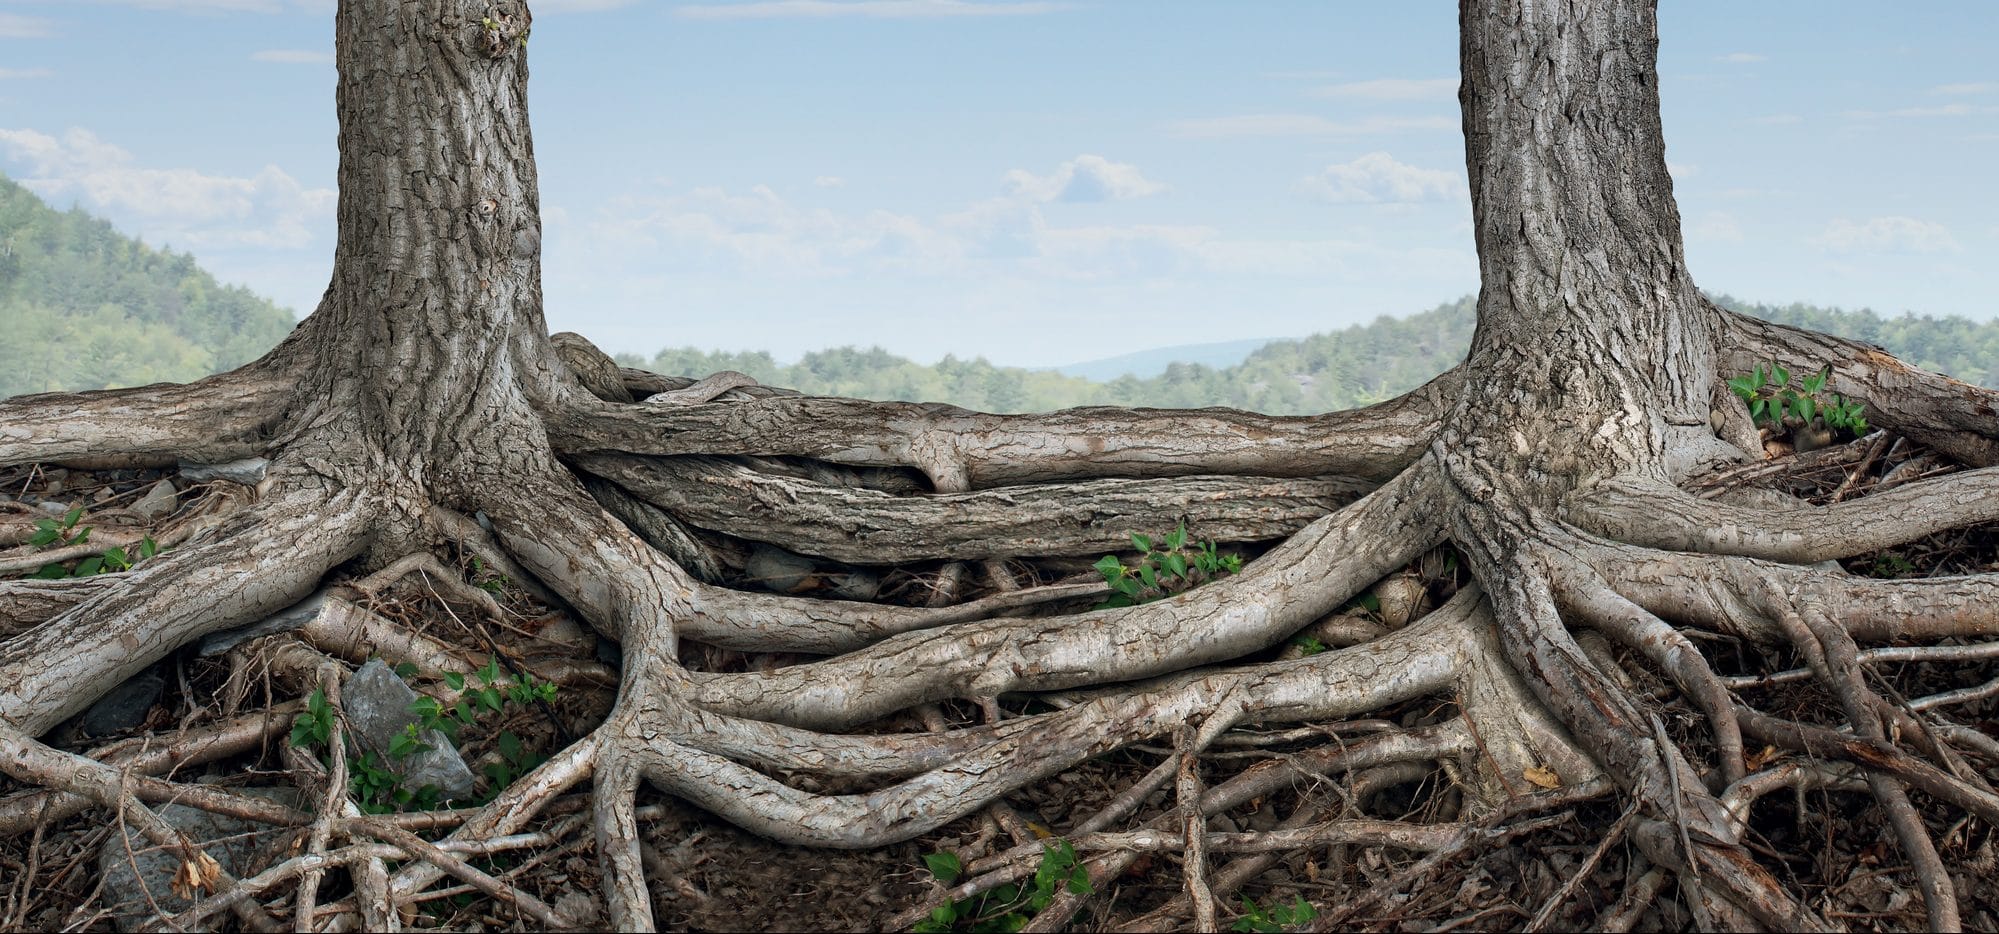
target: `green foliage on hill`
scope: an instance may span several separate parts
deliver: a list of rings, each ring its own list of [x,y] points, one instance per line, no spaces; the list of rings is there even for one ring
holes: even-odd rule
[[[1159,376],[1143,379],[1127,376],[1104,383],[950,357],[929,368],[879,349],[844,348],[807,354],[797,364],[780,364],[767,353],[722,353],[683,348],[663,350],[650,360],[620,354],[620,362],[667,374],[701,376],[724,369],[742,371],[765,383],[815,394],[912,401],[941,401],[981,411],[1016,412],[1101,404],[1185,408],[1221,405],[1281,415],[1332,411],[1385,400],[1415,387],[1464,359],[1475,324],[1475,300],[1469,296],[1405,318],[1381,317],[1370,323],[1299,339],[1271,342],[1230,368],[1175,363]],[[1903,315],[1887,319],[1869,310],[1846,310],[1798,304],[1772,306],[1716,296],[1720,305],[1767,320],[1815,329],[1881,345],[1908,362],[1982,385],[1999,387],[1999,321],[1973,322],[1964,318]]]
[[[23,187],[0,174],[0,395],[190,380],[248,362],[279,342],[295,324],[290,313],[240,287],[220,285],[188,255],[149,247],[78,209],[57,212]],[[1022,412],[1101,404],[1185,408],[1221,405],[1279,414],[1326,412],[1381,401],[1406,391],[1461,361],[1470,343],[1476,313],[1470,296],[1407,317],[1388,318],[1296,340],[1273,341],[1229,368],[1177,363],[1151,379],[1128,376],[1105,382],[950,357],[928,367],[876,348],[840,348],[807,354],[798,363],[782,364],[765,352],[728,353],[672,347],[648,359],[619,354],[620,362],[666,374],[701,376],[721,370],[740,370],[765,383],[823,395],[949,403],[980,411]],[[1751,304],[1720,295],[1719,304],[1759,317],[1879,344],[1910,363],[1983,385],[1999,387],[1999,322],[1909,315],[1887,318],[1867,310]]]
[[[166,381],[186,381],[246,363],[282,340],[295,323],[290,313],[240,287],[222,286],[187,254],[155,249],[116,232],[109,223],[78,210],[56,211],[13,180],[0,175],[0,397],[33,392],[103,388]]]

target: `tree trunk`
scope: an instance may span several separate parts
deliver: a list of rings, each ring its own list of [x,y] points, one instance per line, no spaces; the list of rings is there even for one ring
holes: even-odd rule
[[[1504,818],[1530,783],[1584,790],[1605,779],[1633,805],[1633,838],[1649,859],[1680,874],[1684,905],[1701,926],[1823,927],[1741,844],[1754,796],[1783,784],[1846,781],[1822,768],[1750,776],[1744,738],[1856,761],[1901,844],[1935,926],[1957,923],[1951,880],[1902,784],[1994,820],[1999,799],[1937,739],[1967,728],[1892,708],[1865,683],[1855,639],[1964,637],[1999,630],[1999,578],[1880,582],[1850,578],[1809,564],[1999,518],[1992,475],[1981,469],[1895,492],[1889,523],[1863,503],[1820,508],[1786,497],[1702,499],[1684,487],[1756,455],[1754,431],[1724,383],[1747,355],[1806,372],[1828,366],[1829,388],[1867,401],[1877,424],[1978,467],[1999,459],[1992,394],[1917,372],[1862,346],[1731,318],[1702,299],[1686,269],[1660,126],[1653,0],[1463,0],[1461,96],[1482,288],[1469,360],[1422,389],[1376,407],[1309,418],[1105,409],[1000,417],[935,406],[802,398],[727,373],[699,381],[621,370],[579,337],[545,335],[539,276],[540,227],[525,96],[529,11],[517,0],[341,0],[336,25],[341,137],[336,272],[320,307],[279,349],[244,369],[189,385],[0,401],[0,463],[268,460],[245,506],[132,572],[80,581],[0,581],[0,766],[16,779],[123,809],[162,844],[174,839],[142,804],[190,793],[53,751],[36,738],[132,673],[206,633],[266,617],[350,572],[440,570],[438,555],[468,553],[550,593],[624,647],[617,705],[598,728],[507,789],[455,832],[461,840],[510,834],[588,777],[612,924],[652,926],[632,799],[642,779],[756,832],[799,844],[866,848],[927,833],[1095,755],[1176,734],[1181,756],[1070,829],[1082,841],[1124,819],[1177,770],[1193,905],[1213,906],[1201,871],[1207,816],[1267,792],[1253,770],[1203,790],[1193,760],[1240,722],[1344,721],[1425,698],[1442,721],[1320,754],[1321,771],[1450,763],[1468,823]],[[1230,576],[1210,549],[1212,582],[1135,606],[1085,610],[1106,588],[1061,577],[1134,534],[1183,524],[1255,559]],[[1704,629],[1794,650],[1843,704],[1849,735],[1747,708],[1683,630]],[[895,571],[930,588],[897,604],[758,593],[740,555],[792,551],[802,581]],[[967,697],[997,715],[1000,697],[1035,699],[1036,711],[961,729],[900,733],[899,713]],[[392,879],[356,872],[375,909],[409,902],[452,865],[393,835],[414,860]],[[1653,669],[1706,726],[1696,741],[1675,742],[1626,667]],[[826,655],[764,671],[737,656],[725,672],[683,667],[683,641],[718,651]],[[1456,555],[1476,581],[1430,612],[1417,574]],[[1341,836],[1408,850],[1466,838],[1394,827]],[[1113,586],[1201,556],[1177,540],[1156,546],[1144,573],[1102,565]],[[817,794],[771,776],[803,774],[875,787],[866,795]],[[1262,661],[1294,636],[1332,651]],[[322,623],[303,637],[331,654],[346,643]],[[378,651],[422,654],[420,640],[379,637]],[[1349,608],[1370,593],[1383,608],[1370,620]]]

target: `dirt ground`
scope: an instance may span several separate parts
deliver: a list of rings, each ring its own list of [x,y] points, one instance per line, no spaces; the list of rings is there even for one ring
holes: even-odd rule
[[[1408,931],[1554,929],[1684,930],[1697,924],[1675,886],[1650,867],[1624,833],[1626,815],[1612,794],[1523,786],[1515,805],[1495,814],[1469,814],[1450,769],[1430,767],[1351,777],[1298,767],[1314,751],[1380,730],[1415,729],[1455,717],[1448,697],[1414,702],[1361,723],[1240,728],[1203,757],[1201,779],[1210,788],[1250,769],[1290,769],[1282,784],[1209,821],[1209,831],[1269,832],[1297,811],[1422,822],[1465,820],[1473,832],[1433,855],[1390,847],[1322,844],[1279,851],[1220,898],[1219,926],[1252,931],[1321,927]],[[1010,795],[1003,803],[922,838],[866,853],[773,845],[660,795],[645,798],[644,853],[660,927],[674,930],[878,930],[915,923],[948,901],[925,857],[948,853],[976,871],[1004,851],[1040,852],[1172,756],[1169,738],[1113,753]],[[548,754],[585,733],[610,707],[614,650],[516,582],[498,580],[466,561],[458,569],[499,599],[501,619],[482,619],[480,608],[420,575],[357,599],[375,614],[448,642],[469,665],[497,662],[562,684],[551,704],[513,703],[464,727],[457,742],[473,767],[522,765],[500,751],[507,733],[531,756]],[[1926,922],[1893,838],[1864,790],[1768,794],[1751,811],[1752,849],[1817,910],[1854,930],[1919,930]],[[110,929],[111,911],[101,890],[97,857],[116,827],[113,815],[93,809],[58,820],[33,820],[0,841],[0,931]],[[275,635],[225,655],[199,657],[190,647],[158,668],[165,686],[138,723],[103,737],[66,723],[52,738],[71,750],[172,741],[184,731],[303,697],[306,687],[273,672],[261,653],[292,635]],[[21,470],[0,471],[0,521],[67,520],[67,507],[84,507],[73,527],[165,533],[229,491],[227,482],[185,483],[173,512],[150,518],[130,508],[172,472]],[[531,827],[549,835],[541,845],[474,861],[474,865],[545,902],[579,908],[593,903],[599,872],[584,796],[571,794]],[[1179,849],[1148,852],[1113,875],[1082,852],[1090,892],[1066,930],[1192,929],[1192,911],[1157,913],[1185,891]],[[1918,795],[1972,929],[1999,930],[1999,855],[1992,828]],[[1727,482],[1768,485],[1820,501],[1861,494],[1888,475],[1881,458],[1862,464],[1863,451],[1831,449],[1769,461]],[[1853,574],[1912,577],[1999,570],[1999,527],[1981,527],[1842,562]],[[445,887],[405,919],[413,928],[517,931],[537,926],[506,903]],[[296,781],[283,753],[290,713],[264,743],[242,756],[181,768],[172,778],[237,786],[282,786]],[[1994,683],[1992,663],[1955,661],[1876,665],[1882,683],[1904,699]],[[1016,899],[963,899],[953,930],[1004,929],[1059,920],[1035,915],[1032,859],[1025,862]],[[1766,711],[1834,724],[1831,700],[1807,679],[1736,687]],[[1717,636],[1704,646],[1724,677],[1794,668],[1801,663]],[[1698,716],[1661,680],[1627,659],[1681,741],[1704,735]],[[1953,721],[1999,737],[1999,687],[1947,710]],[[939,705],[927,722],[1019,716],[1037,701],[1003,697],[996,711],[968,702]],[[685,661],[708,671],[779,665],[799,659],[744,656],[688,645]],[[1175,807],[1170,780],[1113,830],[1161,822]],[[1432,607],[1458,586],[1447,560],[1415,564]],[[43,800],[10,780],[0,780],[0,819]],[[266,863],[297,843],[297,831],[272,828]],[[1211,855],[1208,880],[1230,879],[1240,855]],[[904,714],[870,730],[923,730],[925,718]],[[335,875],[319,899],[331,905],[350,893]],[[1966,757],[1987,781],[1999,780],[1999,762]],[[1947,472],[1953,465],[1923,454],[1919,472]],[[865,791],[816,787],[807,776],[785,776],[810,791]],[[288,919],[282,888],[264,900]],[[903,591],[922,578],[921,570],[900,573]],[[1769,749],[1751,756],[1767,767],[1781,758]],[[1304,903],[1316,918],[1282,914]]]

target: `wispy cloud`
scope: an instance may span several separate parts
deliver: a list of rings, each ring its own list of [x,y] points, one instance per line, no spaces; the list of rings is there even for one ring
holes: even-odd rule
[[[334,64],[334,54],[329,51],[285,49],[255,51],[250,57],[255,61],[268,63],[291,64],[328,65]]]
[[[1999,82],[1993,82],[1987,81],[1944,84],[1930,88],[1928,93],[1947,95],[1959,95],[1982,94],[1999,92]]]
[[[1400,101],[1413,100],[1445,100],[1455,98],[1460,80],[1454,77],[1430,79],[1377,79],[1337,84],[1316,88],[1312,92],[1315,96],[1344,99]]]
[[[1061,9],[1064,4],[1034,0],[1018,0],[1014,2],[979,2],[974,0],[754,0],[754,2],[690,4],[677,7],[673,13],[682,18],[706,20],[850,17],[884,19],[902,19],[1023,15],[1041,14]]]
[[[1303,180],[1300,187],[1315,197],[1337,204],[1405,203],[1449,199],[1465,195],[1466,185],[1459,175],[1450,171],[1425,169],[1400,162],[1385,152],[1378,151],[1365,154],[1348,163],[1330,165]]]
[[[85,206],[133,224],[149,239],[185,247],[248,247],[284,249],[311,244],[314,230],[331,219],[336,194],[330,189],[308,189],[279,168],[270,165],[251,177],[209,175],[192,169],[156,169],[139,167],[133,154],[78,127],[57,137],[29,129],[0,129],[0,160],[26,169],[12,173],[21,183],[45,198],[80,200]]]
[[[4,12],[0,12],[0,38],[41,38],[53,35],[53,30],[49,21],[40,18]]]
[[[1759,53],[1745,52],[1738,51],[1714,57],[1717,61],[1740,64],[1755,63],[1767,61],[1767,56]]]
[[[1848,254],[1871,252],[1933,254],[1961,252],[1962,248],[1946,227],[1937,223],[1904,216],[1882,216],[1856,222],[1845,218],[1836,219],[1810,243],[1826,252]]]
[[[842,188],[846,185],[846,181],[843,177],[828,175],[821,175],[814,178],[813,183],[814,187],[830,189]]]
[[[1951,118],[1999,114],[1999,106],[1954,103],[1942,105],[1881,110],[1853,110],[1844,112],[1842,116],[1857,119],[1906,118]]]
[[[1370,117],[1355,121],[1336,121],[1322,116],[1302,114],[1254,114],[1233,116],[1179,120],[1168,125],[1169,131],[1179,136],[1212,138],[1237,137],[1332,135],[1348,136],[1371,135],[1417,130],[1450,130],[1459,128],[1461,124],[1457,117]]]
[[[1146,178],[1135,165],[1113,162],[1095,154],[1084,154],[1062,164],[1051,175],[1039,176],[1020,168],[1007,173],[1004,180],[1009,193],[1023,196],[1037,202],[1095,202],[1143,197],[1164,190],[1165,186]]]
[[[17,79],[28,79],[43,78],[53,76],[54,72],[46,68],[37,68],[21,69],[0,67],[0,80]]]

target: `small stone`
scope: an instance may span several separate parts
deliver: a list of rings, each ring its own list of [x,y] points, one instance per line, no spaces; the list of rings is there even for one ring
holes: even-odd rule
[[[171,882],[181,863],[180,854],[157,847],[129,825],[122,836],[114,834],[102,845],[97,862],[104,881],[100,903],[113,912],[113,922],[119,931],[135,931],[158,920],[152,905],[167,913],[177,913],[192,906],[193,900],[175,895]],[[259,868],[265,850],[284,841],[291,829],[231,816],[217,815],[184,805],[170,804],[157,807],[156,814],[198,845],[228,873],[241,879]],[[292,805],[298,800],[294,789],[245,787],[238,791]]]
[[[757,545],[745,565],[744,572],[748,579],[774,592],[790,593],[802,590],[817,570],[815,564],[809,559],[785,550],[765,545]]]
[[[425,732],[420,740],[430,748],[398,760],[388,754],[394,742],[408,726],[420,722],[411,708],[419,696],[386,664],[377,658],[364,665],[343,686],[343,701],[348,720],[361,747],[373,753],[399,775],[403,783],[412,790],[428,785],[438,787],[441,799],[461,798],[472,793],[475,777],[448,737],[434,729]]]
[[[144,671],[120,684],[91,705],[80,717],[79,726],[84,734],[95,737],[105,736],[141,725],[163,691],[165,680],[159,666]]]
[[[130,510],[143,516],[150,520],[156,520],[173,512],[177,504],[177,489],[171,480],[161,480],[150,489],[147,494],[131,505]]]
[[[881,583],[879,575],[868,571],[855,570],[842,574],[828,576],[833,588],[833,594],[842,599],[873,602],[878,594]]]
[[[302,601],[254,624],[213,633],[203,638],[198,644],[197,655],[204,658],[219,655],[240,644],[263,636],[302,628],[321,613],[326,603],[326,592],[322,589]]]
[[[185,482],[198,483],[221,479],[247,486],[254,486],[262,480],[269,461],[263,458],[247,458],[220,464],[198,464],[183,462],[179,464],[180,476]]]
[[[72,507],[67,503],[61,501],[45,499],[37,503],[37,507],[44,511],[54,515],[65,515]]]

